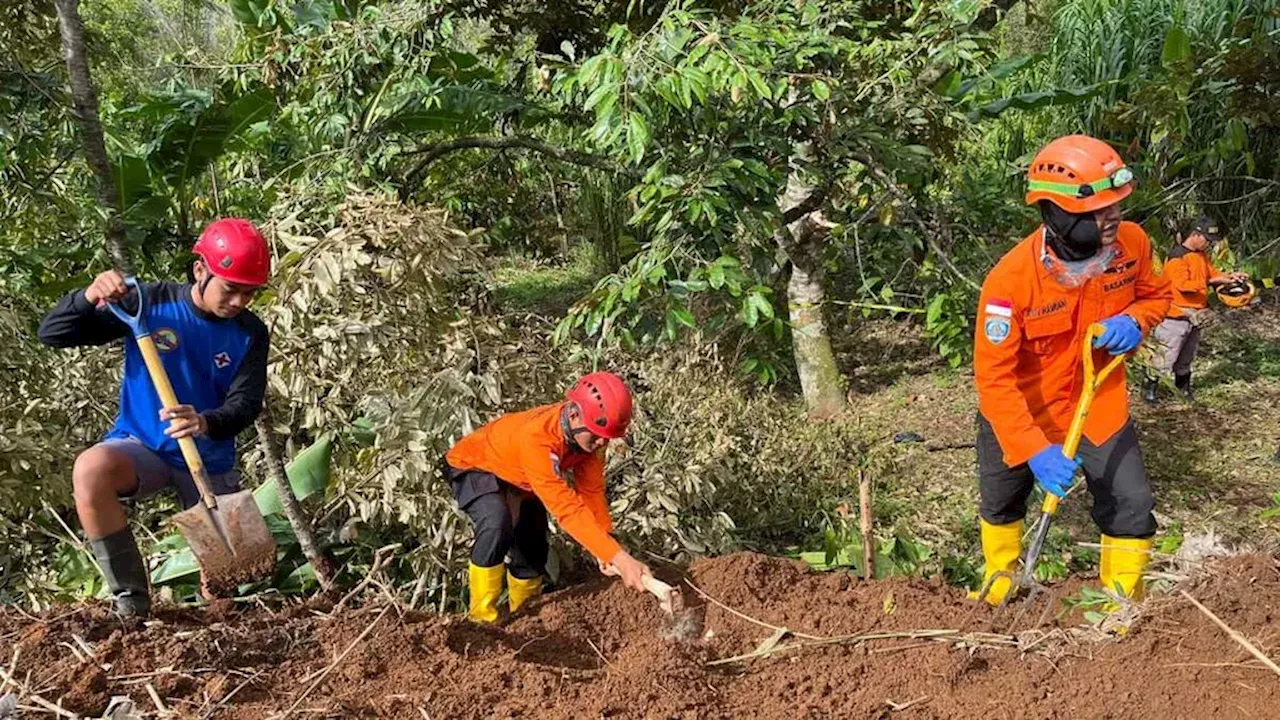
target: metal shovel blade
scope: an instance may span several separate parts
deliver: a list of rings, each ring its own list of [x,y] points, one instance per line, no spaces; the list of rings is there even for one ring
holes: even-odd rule
[[[216,507],[211,508],[202,503],[173,516],[173,520],[191,548],[202,569],[206,587],[217,596],[229,595],[237,586],[273,574],[276,561],[276,544],[250,491],[245,490],[230,494],[216,496]]]

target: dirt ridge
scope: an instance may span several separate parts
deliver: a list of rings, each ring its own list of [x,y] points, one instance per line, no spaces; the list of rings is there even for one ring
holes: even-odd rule
[[[154,714],[145,686],[148,682],[179,718],[262,719],[290,708],[331,662],[355,643],[350,653],[298,705],[299,717],[429,718],[743,718],[1112,718],[1141,719],[1271,717],[1280,700],[1280,678],[1268,671],[1190,604],[1175,594],[1151,599],[1125,638],[1098,643],[1057,633],[1052,653],[898,640],[801,650],[775,657],[711,667],[709,661],[749,652],[773,633],[712,604],[704,608],[709,637],[687,644],[661,638],[661,614],[650,599],[627,590],[613,580],[598,579],[551,594],[501,627],[481,627],[456,617],[390,612],[357,644],[382,608],[351,609],[331,617],[301,603],[276,611],[256,608],[217,613],[161,607],[156,622],[132,627],[111,618],[101,604],[53,609],[34,621],[13,609],[0,610],[0,664],[7,666],[19,648],[15,674],[29,690],[86,717],[99,717],[112,695],[127,695]],[[864,582],[844,573],[810,573],[801,563],[747,553],[694,562],[687,577],[711,597],[763,623],[821,637],[858,633],[935,629],[984,630],[991,616],[953,587],[919,578]],[[1204,576],[1181,586],[1270,655],[1280,640],[1280,567],[1274,557],[1244,556],[1212,561]],[[71,649],[82,641],[94,655],[82,660]]]

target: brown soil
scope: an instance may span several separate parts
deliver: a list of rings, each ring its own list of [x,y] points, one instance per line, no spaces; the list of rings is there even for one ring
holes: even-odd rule
[[[92,718],[102,713],[111,695],[126,695],[154,715],[146,683],[181,717],[249,720],[275,716],[297,704],[293,717],[358,718],[744,718],[1109,718],[1142,719],[1275,717],[1280,701],[1280,677],[1265,669],[1193,606],[1176,594],[1152,599],[1124,639],[1096,640],[1058,628],[1031,651],[898,639],[800,649],[745,663],[708,666],[709,661],[749,652],[774,633],[713,605],[702,606],[709,635],[693,643],[663,640],[663,619],[651,598],[627,590],[614,580],[597,579],[550,595],[500,628],[482,627],[463,620],[370,607],[329,616],[310,606],[237,610],[215,617],[200,611],[164,608],[144,627],[127,627],[96,606],[54,609],[36,622],[14,610],[0,611],[0,666],[7,667],[19,648],[14,675],[31,692]],[[813,636],[938,629],[984,631],[993,617],[954,588],[923,580],[862,582],[844,573],[809,574],[802,565],[748,553],[695,562],[689,578],[712,597],[755,619]],[[1249,556],[1216,562],[1185,589],[1267,653],[1280,641],[1280,568],[1272,557]],[[81,662],[70,648],[91,645],[94,659]]]

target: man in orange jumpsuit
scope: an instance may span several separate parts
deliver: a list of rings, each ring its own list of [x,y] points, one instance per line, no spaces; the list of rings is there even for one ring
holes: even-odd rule
[[[1154,330],[1153,335],[1160,353],[1157,370],[1165,376],[1172,375],[1177,389],[1188,400],[1192,399],[1191,377],[1192,363],[1198,347],[1201,328],[1212,315],[1208,307],[1208,292],[1210,287],[1225,286],[1249,280],[1248,274],[1238,272],[1223,273],[1214,268],[1207,255],[1207,250],[1220,239],[1220,226],[1212,218],[1200,217],[1190,224],[1183,239],[1169,250],[1163,273],[1170,281],[1174,296],[1168,315]],[[1157,402],[1159,377],[1147,376],[1144,398],[1149,403]]]
[[[604,447],[609,440],[624,437],[632,415],[632,394],[620,378],[604,371],[584,375],[561,402],[507,415],[493,421],[459,441],[444,457],[444,471],[460,508],[472,518],[476,529],[469,571],[471,619],[494,623],[500,615],[499,604],[505,574],[511,612],[540,594],[548,550],[548,510],[562,529],[596,558],[603,573],[620,575],[626,586],[643,591],[642,577],[651,570],[628,554],[611,535],[612,524],[605,493],[604,472]]]
[[[1134,598],[1142,593],[1141,579],[1156,528],[1153,498],[1129,413],[1124,369],[1114,372],[1099,389],[1085,424],[1078,457],[1066,458],[1062,447],[1082,386],[1081,345],[1088,325],[1100,322],[1106,330],[1094,343],[1096,350],[1114,355],[1131,352],[1167,312],[1171,296],[1166,280],[1153,272],[1150,240],[1137,224],[1122,221],[1118,203],[1132,192],[1133,175],[1110,145],[1088,136],[1061,137],[1043,148],[1031,163],[1026,203],[1038,204],[1044,223],[1000,259],[982,285],[975,341],[975,380],[979,397],[977,445],[980,481],[981,535],[988,582],[997,571],[1016,571],[1027,500],[1035,482],[1055,495],[1064,496],[1082,465],[1093,502],[1092,517],[1103,533],[1100,574],[1103,588]],[[992,584],[986,600],[998,605],[1010,591],[1010,582],[1002,576]]]

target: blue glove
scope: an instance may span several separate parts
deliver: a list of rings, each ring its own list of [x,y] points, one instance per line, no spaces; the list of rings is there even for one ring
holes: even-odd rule
[[[1028,461],[1029,467],[1040,484],[1046,491],[1063,498],[1071,486],[1076,471],[1080,464],[1080,460],[1066,457],[1063,453],[1063,444],[1052,444],[1039,452]]]
[[[1116,315],[1100,322],[1106,330],[1094,340],[1094,347],[1109,350],[1112,355],[1120,355],[1129,352],[1138,347],[1142,340],[1142,332],[1136,320],[1127,315]]]

